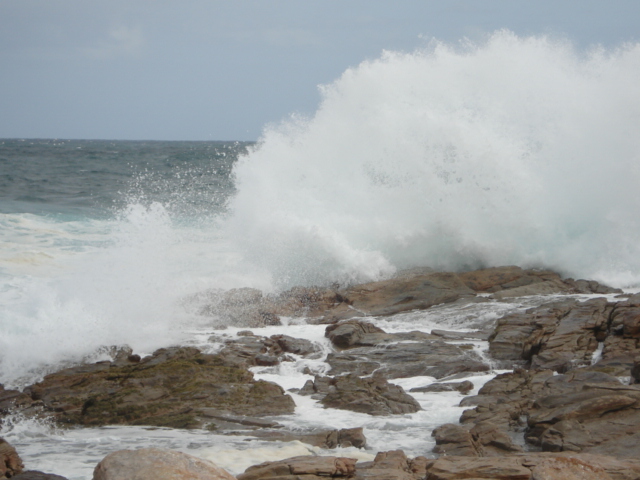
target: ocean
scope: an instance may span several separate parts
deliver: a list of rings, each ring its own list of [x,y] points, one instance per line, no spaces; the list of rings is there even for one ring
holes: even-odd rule
[[[195,293],[248,286],[272,293],[298,285],[350,284],[387,278],[402,269],[423,266],[452,271],[502,265],[551,268],[569,277],[594,279],[619,287],[640,287],[640,88],[640,44],[627,44],[611,50],[576,51],[569,42],[545,37],[519,38],[509,32],[497,32],[482,45],[435,43],[412,53],[389,52],[349,69],[333,83],[322,87],[322,101],[312,117],[293,116],[267,128],[257,142],[197,142],[0,139],[0,383],[19,389],[68,364],[105,359],[105,346],[128,344],[141,355],[169,345],[186,344],[216,351],[207,340],[213,331],[214,319],[203,315]],[[130,427],[66,430],[15,416],[4,422],[0,434],[17,447],[28,467],[68,476],[72,480],[89,478],[97,461],[114,449],[152,445],[178,449],[214,460],[236,473],[254,463],[318,450],[295,442],[280,444],[225,437],[208,432]],[[425,411],[395,418],[377,418],[336,411],[327,416],[312,399],[295,395],[296,415],[277,421],[294,426],[363,426],[372,450],[346,453],[365,457],[376,451],[402,447],[410,455],[428,454],[433,446],[430,429],[460,416],[459,394],[417,394]],[[493,318],[543,301],[536,298],[466,307],[447,306],[372,321],[388,331],[444,329],[467,331],[473,318]],[[256,376],[299,389],[310,376],[303,373],[307,360],[278,368],[255,370]],[[315,341],[329,349],[320,326],[297,323],[254,330],[258,334],[286,333]],[[394,381],[406,388],[434,379],[414,378]],[[475,378],[476,390],[492,375]],[[239,329],[231,324],[224,332],[233,336]]]

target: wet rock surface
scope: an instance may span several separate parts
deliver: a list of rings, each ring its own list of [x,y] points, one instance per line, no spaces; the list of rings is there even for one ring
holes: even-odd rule
[[[377,332],[358,334],[359,340],[351,342],[348,349],[329,354],[326,361],[331,366],[330,375],[338,375],[349,373],[360,375],[369,375],[375,372],[387,378],[403,378],[423,375],[440,378],[463,372],[487,372],[490,368],[474,350],[472,344],[449,344],[440,337],[418,332],[410,332],[395,334],[388,334],[376,327]],[[331,337],[335,332],[343,332],[348,328],[350,332],[356,328],[360,331],[368,325],[363,322],[350,321],[346,324],[330,325],[327,329],[327,336]]]
[[[277,430],[265,429],[252,432],[251,435],[264,440],[278,441],[282,442],[299,441],[309,445],[327,449],[355,447],[361,449],[366,447],[366,438],[361,427],[351,428],[327,430],[293,431],[281,429]],[[237,432],[242,435],[246,435],[246,432]]]
[[[300,457],[253,466],[237,478],[311,479],[330,476],[359,479],[457,479],[461,478],[542,479],[640,479],[640,387],[640,295],[614,296],[620,292],[592,281],[565,279],[550,271],[503,267],[456,274],[422,270],[403,273],[390,280],[342,288],[296,288],[272,297],[251,289],[210,293],[207,313],[238,325],[253,327],[278,324],[281,317],[307,316],[312,323],[328,323],[325,333],[334,350],[326,359],[330,367],[327,376],[318,375],[297,393],[317,399],[323,406],[379,416],[409,414],[421,410],[418,401],[387,379],[426,376],[447,381],[413,388],[412,393],[457,391],[464,395],[473,389],[472,382],[449,380],[495,367],[514,369],[487,382],[475,396],[463,398],[460,405],[466,408],[457,424],[443,424],[433,431],[436,447],[428,456],[441,455],[440,459],[408,458],[402,451],[380,452],[374,461],[359,463],[344,457]],[[265,416],[293,413],[294,401],[276,384],[254,380],[248,367],[275,366],[297,357],[317,359],[323,354],[316,343],[286,335],[258,336],[246,331],[233,338],[217,336],[211,340],[224,344],[216,355],[206,355],[191,347],[162,349],[142,360],[130,351],[113,352],[114,361],[82,365],[52,374],[21,392],[0,387],[0,416],[15,408],[27,413],[41,409],[61,423],[80,425],[133,424],[184,428],[207,427],[228,433],[252,433],[257,438],[284,441],[296,440],[323,448],[367,447],[362,428],[292,431]],[[454,302],[494,302],[525,295],[554,294],[541,305],[482,322],[483,331],[467,332],[446,331],[388,333],[364,317],[382,316]],[[489,339],[489,360],[479,354],[473,341]]]
[[[595,281],[583,280],[564,279],[554,272],[549,270],[539,270],[533,269],[525,270],[516,266],[490,268],[457,274],[463,283],[476,292],[495,293],[494,298],[509,298],[530,295],[565,294],[603,294],[622,293],[622,290],[609,287]]]
[[[475,387],[471,381],[466,380],[462,382],[435,383],[422,387],[415,387],[410,389],[409,391],[418,393],[435,392],[444,392],[455,391],[459,392],[464,395],[470,392]]]
[[[344,457],[333,457],[327,456],[321,457],[301,456],[291,458],[276,462],[267,462],[257,465],[248,468],[244,473],[237,476],[237,480],[256,480],[264,478],[277,478],[281,480],[295,480],[301,478],[351,477],[355,471],[356,460]]]
[[[244,368],[255,366],[273,366],[285,361],[293,360],[288,354],[292,354],[307,358],[319,358],[322,354],[318,345],[308,340],[296,338],[282,334],[269,337],[257,336],[248,331],[238,338],[226,339],[215,335],[208,340],[212,341],[223,342],[224,346],[217,354],[228,364]]]
[[[309,381],[299,393],[304,394],[309,394],[320,400],[320,403],[326,407],[347,410],[374,415],[384,415],[413,413],[421,410],[420,404],[400,387],[389,383],[381,376],[366,377],[362,378],[354,374],[335,377],[323,377],[317,376],[313,382]]]
[[[428,459],[424,457],[409,458],[400,450],[386,452],[379,452],[373,461],[356,463],[354,459],[342,457],[315,457],[311,456],[295,457],[275,462],[268,462],[250,467],[244,473],[237,476],[237,480],[254,480],[269,479],[290,480],[332,478],[345,478],[361,480],[457,480],[468,479],[535,480],[635,480],[640,474],[640,462],[632,460],[620,460],[607,456],[583,454],[548,454],[542,453],[516,454],[507,458],[488,457],[482,458],[462,456],[447,456],[436,459]]]
[[[24,470],[24,466],[20,457],[14,447],[2,438],[0,438],[0,479],[10,478],[18,474]]]
[[[142,361],[120,366],[105,362],[71,368],[47,376],[40,382],[25,389],[25,393],[43,406],[44,410],[59,422],[63,423],[95,426],[113,424],[169,426],[180,428],[202,427],[211,410],[241,416],[256,416],[284,414],[293,412],[295,405],[290,396],[285,394],[280,386],[264,381],[255,381],[252,374],[246,369],[227,364],[220,356],[203,354],[195,348],[186,347],[159,350]]]
[[[11,477],[14,480],[68,480],[67,478],[59,475],[46,473],[40,471],[31,470],[25,471],[15,476]]]
[[[594,281],[565,279],[556,273],[548,270],[527,270],[514,266],[485,269],[462,273],[438,272],[426,268],[401,271],[392,279],[345,287],[296,287],[276,295],[264,295],[261,291],[250,288],[242,288],[225,291],[207,291],[195,296],[192,300],[201,305],[200,313],[217,319],[221,324],[251,327],[280,324],[280,317],[304,317],[330,323],[353,318],[369,316],[386,316],[417,309],[426,309],[433,306],[472,298],[479,293],[492,293],[494,298],[501,299],[529,295],[568,294],[600,294],[623,293],[618,289],[611,288]]]
[[[110,454],[97,465],[94,471],[93,480],[172,480],[176,479],[187,480],[236,480],[231,474],[209,461],[176,451],[150,448],[135,450],[121,450]]]
[[[621,384],[618,379],[603,373],[586,369],[576,369],[562,375],[555,375],[551,370],[535,371],[518,370],[498,376],[483,386],[477,397],[467,397],[460,404],[464,406],[477,405],[474,409],[466,410],[461,417],[461,424],[475,428],[489,421],[506,437],[521,438],[529,445],[547,451],[568,451],[597,453],[632,458],[637,458],[640,435],[640,386]],[[436,437],[440,449],[453,448],[467,448],[468,439],[456,431],[452,431],[452,436],[439,432],[440,438]],[[483,456],[482,452],[477,449],[474,455]]]

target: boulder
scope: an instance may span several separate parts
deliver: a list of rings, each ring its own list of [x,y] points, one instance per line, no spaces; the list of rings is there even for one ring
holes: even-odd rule
[[[230,339],[218,336],[213,336],[208,339],[212,342],[219,342],[225,344],[217,354],[222,357],[227,364],[245,368],[253,366],[267,366],[276,365],[283,361],[290,361],[290,353],[307,358],[319,358],[322,354],[321,346],[308,340],[291,337],[287,335],[273,335],[269,337],[258,336],[248,331],[238,333],[238,338]]]
[[[605,335],[609,326],[609,318],[612,308],[605,298],[597,298],[582,302],[572,299],[553,302],[524,312],[508,315],[499,319],[494,332],[489,338],[491,355],[499,360],[528,362],[534,369],[551,369],[561,373],[577,366],[590,365],[600,339]]]
[[[436,446],[433,451],[440,454],[449,455],[482,457],[493,456],[503,456],[510,453],[523,451],[521,447],[514,444],[512,438],[503,430],[496,425],[488,421],[484,421],[476,424],[471,428],[459,425],[445,424],[433,430],[432,435],[436,441]]]
[[[479,447],[473,438],[470,432],[470,428],[454,424],[444,424],[432,430],[432,436],[436,440],[436,445],[433,450],[437,454],[451,456],[465,456],[476,457],[480,456]]]
[[[294,412],[295,403],[278,385],[263,381],[255,381],[251,372],[235,365],[228,365],[220,355],[206,355],[194,348],[186,347],[159,350],[139,362],[124,366],[116,366],[109,362],[104,362],[67,369],[47,376],[40,382],[25,389],[32,399],[40,401],[48,413],[61,423],[95,426],[113,424],[148,425],[184,428],[202,427],[205,423],[201,410],[212,409],[245,416],[279,415]]]
[[[402,450],[394,450],[396,451],[379,452],[372,462],[360,463],[356,464],[356,471],[353,480],[416,480],[424,478],[429,461],[423,457],[419,457],[413,460],[408,458]]]
[[[344,322],[329,325],[325,330],[325,335],[335,347],[343,349],[356,346],[369,345],[377,345],[382,339],[378,340],[377,334],[385,334],[384,330],[377,327],[370,323],[356,320],[349,320]],[[371,337],[373,333],[374,339],[365,340],[367,336]]]
[[[173,480],[177,479],[184,480],[236,480],[231,474],[209,461],[176,451],[153,448],[145,448],[137,450],[121,450],[107,455],[95,468],[92,480]]]
[[[333,378],[317,376],[313,382],[300,392],[314,395],[327,408],[336,408],[374,415],[383,415],[412,413],[421,410],[420,404],[400,387],[389,383],[380,376],[361,378],[354,374],[349,374]]]
[[[282,334],[277,335],[273,335],[269,338],[278,346],[280,351],[284,353],[290,353],[302,356],[302,357],[317,358],[321,351],[320,347],[315,343],[305,339],[296,338]]]
[[[5,478],[10,478],[18,474],[23,471],[24,467],[21,459],[13,446],[12,446],[2,438],[0,438],[0,479]]]
[[[30,396],[17,390],[11,390],[13,389],[6,390],[2,384],[0,384],[0,417],[4,416],[14,409],[24,409],[29,407],[34,403]]]

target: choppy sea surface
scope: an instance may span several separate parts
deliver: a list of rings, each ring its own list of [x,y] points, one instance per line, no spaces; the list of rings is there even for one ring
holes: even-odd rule
[[[620,288],[640,286],[640,88],[640,44],[627,44],[611,50],[576,51],[569,42],[541,37],[520,38],[503,30],[481,44],[440,44],[410,53],[389,52],[345,71],[334,83],[322,87],[323,99],[313,117],[293,117],[266,129],[257,143],[0,139],[0,383],[18,389],[67,364],[104,358],[101,346],[128,344],[140,355],[168,345],[190,344],[211,350],[212,319],[201,315],[192,295],[209,289],[253,287],[272,292],[298,285],[363,282],[389,277],[400,269],[418,266],[456,270],[511,264],[555,269],[568,277],[596,279]],[[64,430],[12,416],[0,433],[17,447],[28,467],[62,474],[74,480],[88,478],[97,461],[113,449],[154,445],[175,448],[212,459],[237,473],[250,464],[314,450],[299,443],[276,444],[204,432],[126,427]],[[459,394],[417,394],[424,412],[384,419],[336,411],[327,416],[311,399],[295,395],[296,415],[277,420],[288,425],[335,427],[363,426],[372,450],[403,448],[411,455],[428,454],[432,446],[431,428],[460,417]],[[490,320],[531,303],[483,303],[466,308],[450,306],[373,321],[389,331],[445,329],[468,330],[475,318]],[[304,359],[279,369],[257,369],[255,374],[290,388],[304,385]],[[320,327],[300,323],[254,331],[258,334],[282,333],[311,339],[327,346]],[[433,378],[397,380],[404,388],[431,382]],[[476,389],[491,376],[475,378]]]

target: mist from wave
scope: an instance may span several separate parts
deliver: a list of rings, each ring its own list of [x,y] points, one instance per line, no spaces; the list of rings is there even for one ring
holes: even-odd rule
[[[412,53],[385,52],[381,57],[349,69],[335,82],[322,88],[323,101],[312,118],[295,117],[266,129],[260,143],[234,166],[237,194],[231,199],[226,231],[246,257],[270,273],[279,287],[301,284],[368,281],[383,278],[402,268],[425,265],[438,269],[455,270],[508,264],[555,269],[566,275],[600,280],[620,286],[640,283],[640,192],[640,89],[640,44],[628,44],[609,51],[599,47],[578,52],[570,42],[542,36],[523,38],[502,30],[483,43],[448,44],[437,42]]]

